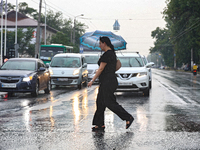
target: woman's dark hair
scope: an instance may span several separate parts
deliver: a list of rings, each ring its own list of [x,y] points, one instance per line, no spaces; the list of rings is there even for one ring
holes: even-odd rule
[[[111,48],[111,51],[112,49],[114,53],[115,52],[114,47],[111,42],[109,38],[105,36],[101,36],[103,37],[100,37],[100,41],[103,43],[107,43],[105,44]]]

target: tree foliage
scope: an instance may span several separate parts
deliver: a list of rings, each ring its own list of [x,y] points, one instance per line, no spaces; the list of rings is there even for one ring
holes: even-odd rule
[[[79,51],[79,37],[83,35],[85,32],[86,25],[80,22],[76,21],[75,36],[75,45],[72,44],[72,36],[74,23],[72,18],[67,19],[62,17],[63,16],[62,12],[54,12],[51,10],[47,10],[46,20],[46,24],[50,27],[55,29],[58,31],[56,35],[52,36],[52,38],[50,39],[46,39],[50,42],[48,43],[53,43],[67,45],[72,46],[74,47],[74,51],[77,52]],[[30,42],[32,38],[32,35],[33,31],[30,27],[27,31],[22,31],[22,29],[19,29],[18,34],[18,43],[20,46],[19,52],[22,54],[28,53],[30,55],[34,56],[34,51],[35,47]],[[21,2],[23,3],[19,3],[18,7],[19,12],[34,19],[38,20],[38,15],[39,15],[36,9],[29,7],[27,3],[25,2]],[[15,38],[14,32],[9,32],[10,35],[6,37],[8,37],[10,42],[9,46],[11,49],[14,48],[14,36]],[[8,8],[8,12],[14,10],[15,10],[15,6],[10,3],[8,3],[7,10]],[[45,15],[41,13],[41,23],[45,23]],[[5,2],[4,4],[4,9],[5,7]]]
[[[191,59],[191,50],[192,48],[194,52],[193,57],[194,55],[194,62],[199,63],[200,63],[200,29],[200,8],[199,10],[200,5],[200,1],[198,0],[167,0],[166,2],[167,6],[164,10],[163,12],[163,16],[166,22],[166,28],[164,29],[157,28],[156,30],[152,31],[152,37],[156,39],[155,46],[149,50],[152,52],[159,51],[164,55],[165,63],[166,61],[169,66],[167,59],[169,60],[173,59],[173,54],[175,54],[176,55],[177,65],[180,66],[184,63],[190,63]]]
[[[17,33],[17,38],[19,46],[19,47],[18,51],[20,55],[22,55],[26,54],[31,56],[34,57],[34,52],[35,54],[34,49],[35,51],[34,44],[30,41],[32,40],[32,36],[33,30],[32,28],[27,28],[27,30],[26,31],[21,28],[22,29],[18,29],[17,31],[18,35]],[[13,31],[7,31],[7,35],[6,44],[7,49],[14,49],[15,37],[15,32]],[[3,35],[4,37],[4,34]],[[3,39],[4,41],[4,38]]]

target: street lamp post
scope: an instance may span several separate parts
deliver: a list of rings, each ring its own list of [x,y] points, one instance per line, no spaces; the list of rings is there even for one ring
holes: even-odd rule
[[[44,40],[46,46],[46,1],[44,0],[45,6],[45,42]]]
[[[73,35],[73,44],[75,44],[75,34],[76,22],[76,17],[83,16],[85,15],[83,14],[79,15],[74,17],[74,22]]]

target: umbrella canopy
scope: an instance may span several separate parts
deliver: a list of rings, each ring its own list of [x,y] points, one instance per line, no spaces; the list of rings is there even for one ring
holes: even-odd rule
[[[92,50],[101,50],[99,46],[99,39],[101,36],[105,36],[109,37],[109,40],[110,38],[112,44],[113,44],[115,50],[121,50],[126,49],[126,44],[127,44],[125,40],[120,36],[115,34],[110,31],[101,31],[97,30],[93,32],[88,32],[84,34],[84,35],[80,37],[80,44]]]

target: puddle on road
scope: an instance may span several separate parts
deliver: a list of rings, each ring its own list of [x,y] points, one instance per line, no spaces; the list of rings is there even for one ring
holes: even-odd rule
[[[166,112],[171,113],[171,115],[166,116],[166,124],[165,131],[172,132],[170,131],[181,132],[183,131],[188,132],[200,132],[200,118],[198,110],[198,108],[194,108],[197,110],[195,113],[192,107],[187,109],[186,108],[182,108],[180,109],[174,106],[167,106],[165,109]],[[190,110],[193,110],[191,111],[193,114],[190,113]]]
[[[71,100],[65,101],[63,101],[58,104],[54,105],[55,102],[59,101],[58,99],[54,99],[54,97],[47,98],[45,99],[41,99],[41,98],[37,100],[37,104],[43,104],[48,107],[47,108],[41,107],[41,109],[33,110],[28,109],[22,113],[24,117],[22,121],[22,124],[24,124],[26,128],[25,130],[29,132],[38,131],[38,132],[43,131],[47,131],[51,132],[53,131],[60,130],[71,131],[75,126],[75,131],[79,129],[79,126],[77,126],[84,117],[88,115],[89,111],[88,104],[88,95],[87,90],[83,90],[82,93],[78,92],[77,93],[72,95]],[[50,106],[44,104],[48,102]]]

